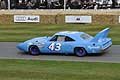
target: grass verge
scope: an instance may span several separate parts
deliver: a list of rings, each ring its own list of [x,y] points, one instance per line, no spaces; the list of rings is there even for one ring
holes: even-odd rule
[[[41,61],[33,60],[35,61],[29,60],[0,60],[0,79],[3,80],[120,80],[120,64],[114,63],[99,63],[81,62],[74,62],[56,61]]]
[[[0,24],[0,41],[7,42],[11,42],[9,41],[15,42],[19,42],[27,40],[35,37],[46,36],[50,36],[57,32],[62,31],[82,31],[90,34],[94,36],[97,33],[101,30],[107,27],[110,27],[110,32],[109,37],[111,37],[113,41],[113,44],[120,44],[120,36],[119,38],[120,32],[119,33],[120,29],[119,25],[120,27],[119,23],[118,25],[106,25],[90,24],[60,24],[62,25],[56,24],[38,24],[30,23],[32,24],[24,23],[22,23],[17,24]]]
[[[120,64],[114,63],[98,63],[80,62],[73,62],[55,61],[39,61],[33,60],[35,61],[29,60],[0,60],[0,79],[3,80],[120,80]]]

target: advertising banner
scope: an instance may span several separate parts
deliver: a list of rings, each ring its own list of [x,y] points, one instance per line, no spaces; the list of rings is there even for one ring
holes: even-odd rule
[[[65,22],[68,23],[92,23],[92,17],[90,16],[65,16]]]
[[[35,15],[14,15],[14,22],[40,22],[40,17]]]

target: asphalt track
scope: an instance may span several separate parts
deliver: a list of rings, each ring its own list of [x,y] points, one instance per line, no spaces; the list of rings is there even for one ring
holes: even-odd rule
[[[19,51],[16,47],[16,45],[19,43],[13,42],[0,42],[0,59],[23,59],[38,60],[49,60],[64,61],[78,61],[93,62],[109,62],[116,63],[120,63],[120,45],[113,45],[103,54],[98,56],[94,56],[92,55],[93,56],[78,57],[77,57],[73,55],[71,56],[72,55],[65,56],[67,55],[44,55],[34,56],[26,54],[23,53]]]

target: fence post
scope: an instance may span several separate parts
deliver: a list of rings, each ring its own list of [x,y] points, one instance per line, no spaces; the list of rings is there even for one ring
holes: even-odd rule
[[[10,10],[10,0],[8,0],[8,10]]]
[[[64,10],[66,10],[66,0],[64,0]]]

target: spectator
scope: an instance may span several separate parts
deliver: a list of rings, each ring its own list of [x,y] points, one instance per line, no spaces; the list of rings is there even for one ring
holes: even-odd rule
[[[28,10],[29,9],[32,9],[34,5],[30,2],[32,1],[29,1],[26,6]]]
[[[5,0],[1,0],[1,9],[6,9],[6,4]]]
[[[62,10],[64,7],[64,0],[59,0],[59,2],[61,6]]]
[[[48,8],[47,3],[47,1],[42,2],[39,6],[39,9],[47,9]]]
[[[19,2],[19,4],[18,2],[16,8],[19,9],[26,9],[26,3],[21,0]]]
[[[117,6],[117,1],[116,0],[112,0],[112,8],[115,8],[116,4]]]
[[[54,9],[60,9],[61,3],[60,5],[59,1],[55,1],[51,2],[51,8]]]
[[[71,8],[71,0],[67,0],[66,3],[66,8],[69,9]]]
[[[51,0],[47,0],[47,8],[50,9],[51,7],[51,3],[52,1]]]
[[[35,9],[38,8],[37,4],[37,0],[31,0],[32,5],[33,7],[31,8]]]
[[[77,0],[73,0],[71,3],[71,9],[79,9],[80,8],[79,3]]]

